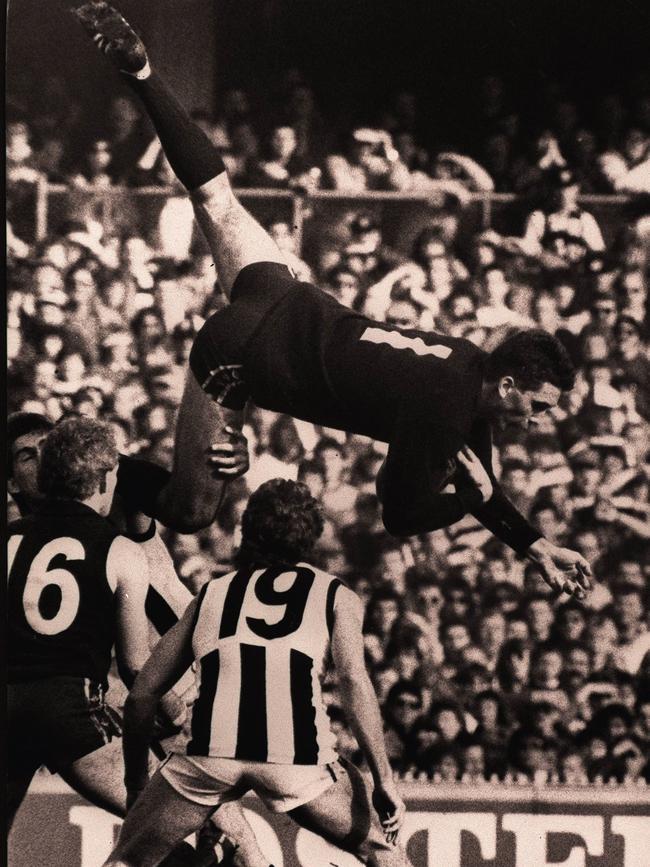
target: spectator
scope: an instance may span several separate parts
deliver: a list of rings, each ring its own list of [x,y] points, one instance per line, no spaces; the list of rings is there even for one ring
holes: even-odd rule
[[[408,753],[407,747],[422,713],[422,702],[420,691],[415,683],[399,679],[389,691],[383,708],[386,725],[385,732],[385,737],[388,756],[393,768],[402,771],[407,769],[410,757]]]
[[[251,165],[245,179],[246,186],[255,187],[288,188],[300,188],[308,192],[318,188],[320,177],[320,170],[316,168],[310,169],[297,153],[298,142],[296,132],[292,126],[277,126],[271,131],[266,148],[266,158],[258,160]]]
[[[650,193],[650,138],[639,129],[631,128],[626,134],[621,151],[611,150],[606,151],[600,158],[599,165],[611,189],[616,192],[629,193]]]
[[[489,670],[494,671],[500,656],[501,649],[505,641],[506,631],[505,615],[497,608],[482,612],[478,619],[477,629],[478,637],[478,645],[485,655],[486,663]]]
[[[324,485],[320,499],[325,515],[338,525],[349,523],[354,513],[357,491],[347,480],[346,458],[347,454],[345,448],[334,439],[323,439],[318,444],[313,456],[323,465]]]
[[[389,189],[402,190],[408,187],[410,178],[408,169],[401,160],[398,153],[393,146],[391,136],[385,131],[363,128],[355,129],[349,138],[345,153],[328,156],[325,161],[325,176],[327,183],[333,189],[346,192],[359,192],[376,189]]]
[[[650,632],[645,621],[647,612],[644,602],[644,590],[636,585],[628,583],[619,583],[612,587],[613,602],[612,607],[619,631],[619,646],[616,655],[617,666],[633,675],[638,672],[644,656],[650,649]]]
[[[507,238],[503,239],[495,238],[505,249],[539,259],[545,268],[562,268],[582,262],[588,250],[598,252],[604,250],[605,245],[598,225],[593,216],[579,207],[577,201],[579,186],[571,169],[558,167],[549,172],[546,180],[550,188],[549,202],[545,210],[535,210],[529,215],[523,239]]]

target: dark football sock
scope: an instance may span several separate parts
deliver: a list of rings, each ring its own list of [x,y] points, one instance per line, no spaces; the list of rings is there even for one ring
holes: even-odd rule
[[[186,112],[157,74],[153,72],[146,78],[140,81],[128,73],[122,76],[143,103],[154,125],[164,151],[174,172],[183,185],[190,191],[196,189],[225,170],[225,166],[218,151],[200,127],[193,123]]]

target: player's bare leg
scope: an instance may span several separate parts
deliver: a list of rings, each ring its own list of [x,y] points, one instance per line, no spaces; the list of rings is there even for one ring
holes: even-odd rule
[[[268,867],[268,860],[260,849],[257,839],[251,826],[244,815],[240,802],[233,801],[222,804],[212,816],[212,822],[238,847],[235,856],[235,864],[239,867]]]
[[[91,803],[115,815],[123,817],[126,811],[126,791],[123,780],[124,766],[122,751],[122,742],[120,738],[113,738],[108,744],[82,757],[67,767],[59,769],[59,774],[67,784]],[[150,753],[150,773],[154,772],[160,761]]]
[[[172,788],[160,773],[156,773],[127,815],[116,846],[104,867],[156,867],[174,846],[198,829],[213,812],[213,807],[196,804],[183,797]],[[245,853],[246,860],[238,859],[247,867],[270,867],[268,862],[255,843],[256,852],[245,835],[243,844],[248,846]],[[229,815],[233,823],[238,824],[233,810]],[[218,810],[215,819],[219,825]],[[235,830],[234,825],[229,830]]]
[[[227,428],[240,432],[244,419],[243,412],[226,409],[218,404],[200,388],[192,372],[188,369],[183,394],[176,422],[173,469],[168,483],[159,495],[156,504],[156,517],[164,524],[182,533],[193,533],[211,524],[214,520],[222,500],[225,486],[224,478],[211,475],[207,463],[211,444],[231,440]]]
[[[126,811],[126,791],[123,780],[124,770],[121,739],[115,737],[111,742],[97,750],[84,756],[66,768],[59,769],[60,776],[76,791],[93,804],[115,815],[123,817]]]
[[[321,836],[333,844],[354,854],[371,867],[409,867],[410,862],[401,846],[386,842],[379,820],[372,806],[368,789],[358,769],[349,763],[345,763],[345,771],[337,764],[337,780],[328,789],[311,801],[289,812],[290,816],[302,826]]]

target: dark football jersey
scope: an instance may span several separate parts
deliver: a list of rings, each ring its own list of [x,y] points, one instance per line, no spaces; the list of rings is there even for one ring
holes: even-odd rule
[[[115,637],[116,606],[107,571],[109,551],[119,534],[107,520],[85,505],[74,501],[48,500],[32,515],[9,524],[8,551],[9,572],[7,597],[8,631],[8,682],[30,681],[60,675],[79,676],[105,684]]]
[[[476,415],[482,387],[486,354],[467,340],[416,330],[402,331],[371,320],[347,308],[310,284],[298,283],[272,308],[247,344],[244,356],[244,377],[257,406],[389,443],[388,457],[378,488],[385,526],[394,535],[414,535],[450,525],[470,512],[497,536],[520,553],[540,536],[503,495],[491,471],[491,433],[489,424]],[[487,504],[482,504],[480,492],[457,471],[448,470],[457,452],[465,443],[474,450],[492,477],[495,493]],[[456,485],[456,493],[440,493],[450,480]]]

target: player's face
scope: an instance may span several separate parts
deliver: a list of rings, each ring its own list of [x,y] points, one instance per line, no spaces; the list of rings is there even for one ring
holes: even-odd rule
[[[9,480],[8,485],[10,493],[20,493],[34,499],[43,497],[38,488],[37,479],[41,446],[47,435],[47,431],[34,431],[26,434],[16,439],[11,447],[13,474],[13,478]]]
[[[544,414],[557,405],[561,392],[558,387],[549,383],[543,383],[539,389],[520,389],[514,382],[512,377],[507,376],[501,379],[498,388],[499,403],[496,410],[496,416],[502,428],[512,425],[525,428],[538,422]]]

